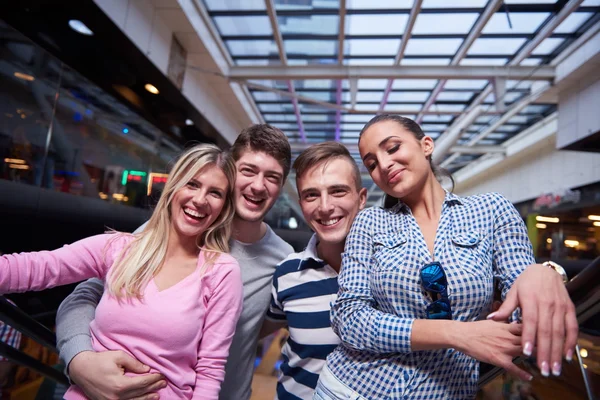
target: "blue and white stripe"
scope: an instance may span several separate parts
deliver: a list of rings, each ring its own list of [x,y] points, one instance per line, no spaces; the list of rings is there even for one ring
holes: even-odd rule
[[[339,339],[332,330],[330,322],[330,313],[331,303],[336,299],[338,289],[337,272],[317,256],[317,238],[314,234],[304,252],[292,254],[278,265],[273,280],[271,305],[266,317],[275,321],[286,321],[289,331],[289,337],[282,349],[283,362],[277,388],[277,399],[284,400],[311,399],[326,358],[339,344]]]

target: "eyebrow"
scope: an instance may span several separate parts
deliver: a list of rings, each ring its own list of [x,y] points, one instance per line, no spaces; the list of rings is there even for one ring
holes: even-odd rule
[[[244,166],[252,168],[256,170],[260,169],[258,165],[246,162],[242,162],[244,163],[241,163],[240,167]],[[280,178],[284,177],[283,176],[283,174],[277,171],[273,170],[267,170],[266,173],[270,174],[275,175]]]
[[[328,186],[327,189],[328,191],[333,190],[341,190],[339,189],[351,191],[351,186],[342,184],[338,184],[336,185]],[[304,195],[311,192],[319,192],[319,190],[315,188],[309,188],[302,190],[300,194]]]
[[[383,147],[386,143],[392,139],[397,138],[399,137],[395,136],[392,135],[385,138],[378,144],[378,147]],[[375,156],[371,153],[369,151],[362,159],[363,161],[367,161],[365,160],[370,157],[374,157]]]

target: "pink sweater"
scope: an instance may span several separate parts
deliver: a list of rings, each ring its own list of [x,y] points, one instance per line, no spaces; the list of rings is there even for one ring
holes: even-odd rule
[[[204,252],[199,255],[198,266],[194,272],[170,288],[159,291],[153,279],[143,291],[143,300],[129,299],[119,302],[105,291],[96,311],[96,316],[90,327],[93,346],[95,351],[122,350],[150,367],[151,372],[160,372],[167,378],[168,386],[159,391],[161,399],[217,399],[221,383],[224,378],[226,361],[238,318],[241,312],[243,292],[239,266],[236,260],[228,254],[221,254],[208,272],[202,275],[199,270],[204,261]],[[91,277],[105,278],[120,250],[133,239],[133,235],[121,235],[105,234],[88,238],[56,250],[0,256],[0,293],[18,292],[43,289],[79,281]],[[87,399],[82,391],[73,385],[65,395],[66,399]]]

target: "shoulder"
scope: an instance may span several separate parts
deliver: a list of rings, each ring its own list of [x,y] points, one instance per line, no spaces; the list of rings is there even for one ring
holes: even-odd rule
[[[381,226],[381,224],[390,219],[395,218],[396,211],[389,209],[385,209],[381,207],[377,206],[373,206],[362,210],[358,213],[353,223],[353,229],[356,225],[356,227],[365,228],[375,226]]]
[[[238,261],[234,257],[227,253],[219,253],[218,252],[213,264],[208,273],[211,275],[211,280],[216,284],[219,282],[226,280],[233,280],[241,282],[241,272],[240,267]]]
[[[227,253],[218,253],[214,263],[216,265],[222,266],[224,268],[235,269],[239,269],[239,264],[238,262],[231,254]]]
[[[293,247],[278,235],[267,225],[267,239],[265,243],[266,246],[272,246],[274,250],[278,250],[282,255],[283,258],[294,251]]]
[[[274,275],[274,279],[278,278],[292,272],[298,271],[300,264],[303,259],[304,252],[294,253],[290,254],[282,261],[277,265]]]
[[[490,192],[488,193],[478,194],[460,198],[463,204],[473,209],[484,209],[491,210],[495,214],[501,213],[509,209],[514,208],[513,204],[504,196],[502,194],[495,192]]]

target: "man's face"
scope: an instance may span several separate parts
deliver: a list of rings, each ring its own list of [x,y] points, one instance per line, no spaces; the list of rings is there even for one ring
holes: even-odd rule
[[[234,191],[236,215],[240,219],[251,222],[261,221],[273,205],[278,197],[280,193],[283,183],[283,168],[275,158],[263,152],[258,152],[250,150],[246,150],[236,162],[236,169],[237,173]]]
[[[327,163],[321,163],[308,169],[297,181],[300,203],[304,218],[317,235],[320,243],[335,244],[344,243],[349,232],[353,221],[359,211],[364,208],[366,201],[366,189],[357,190],[350,161],[342,158],[336,158]]]

